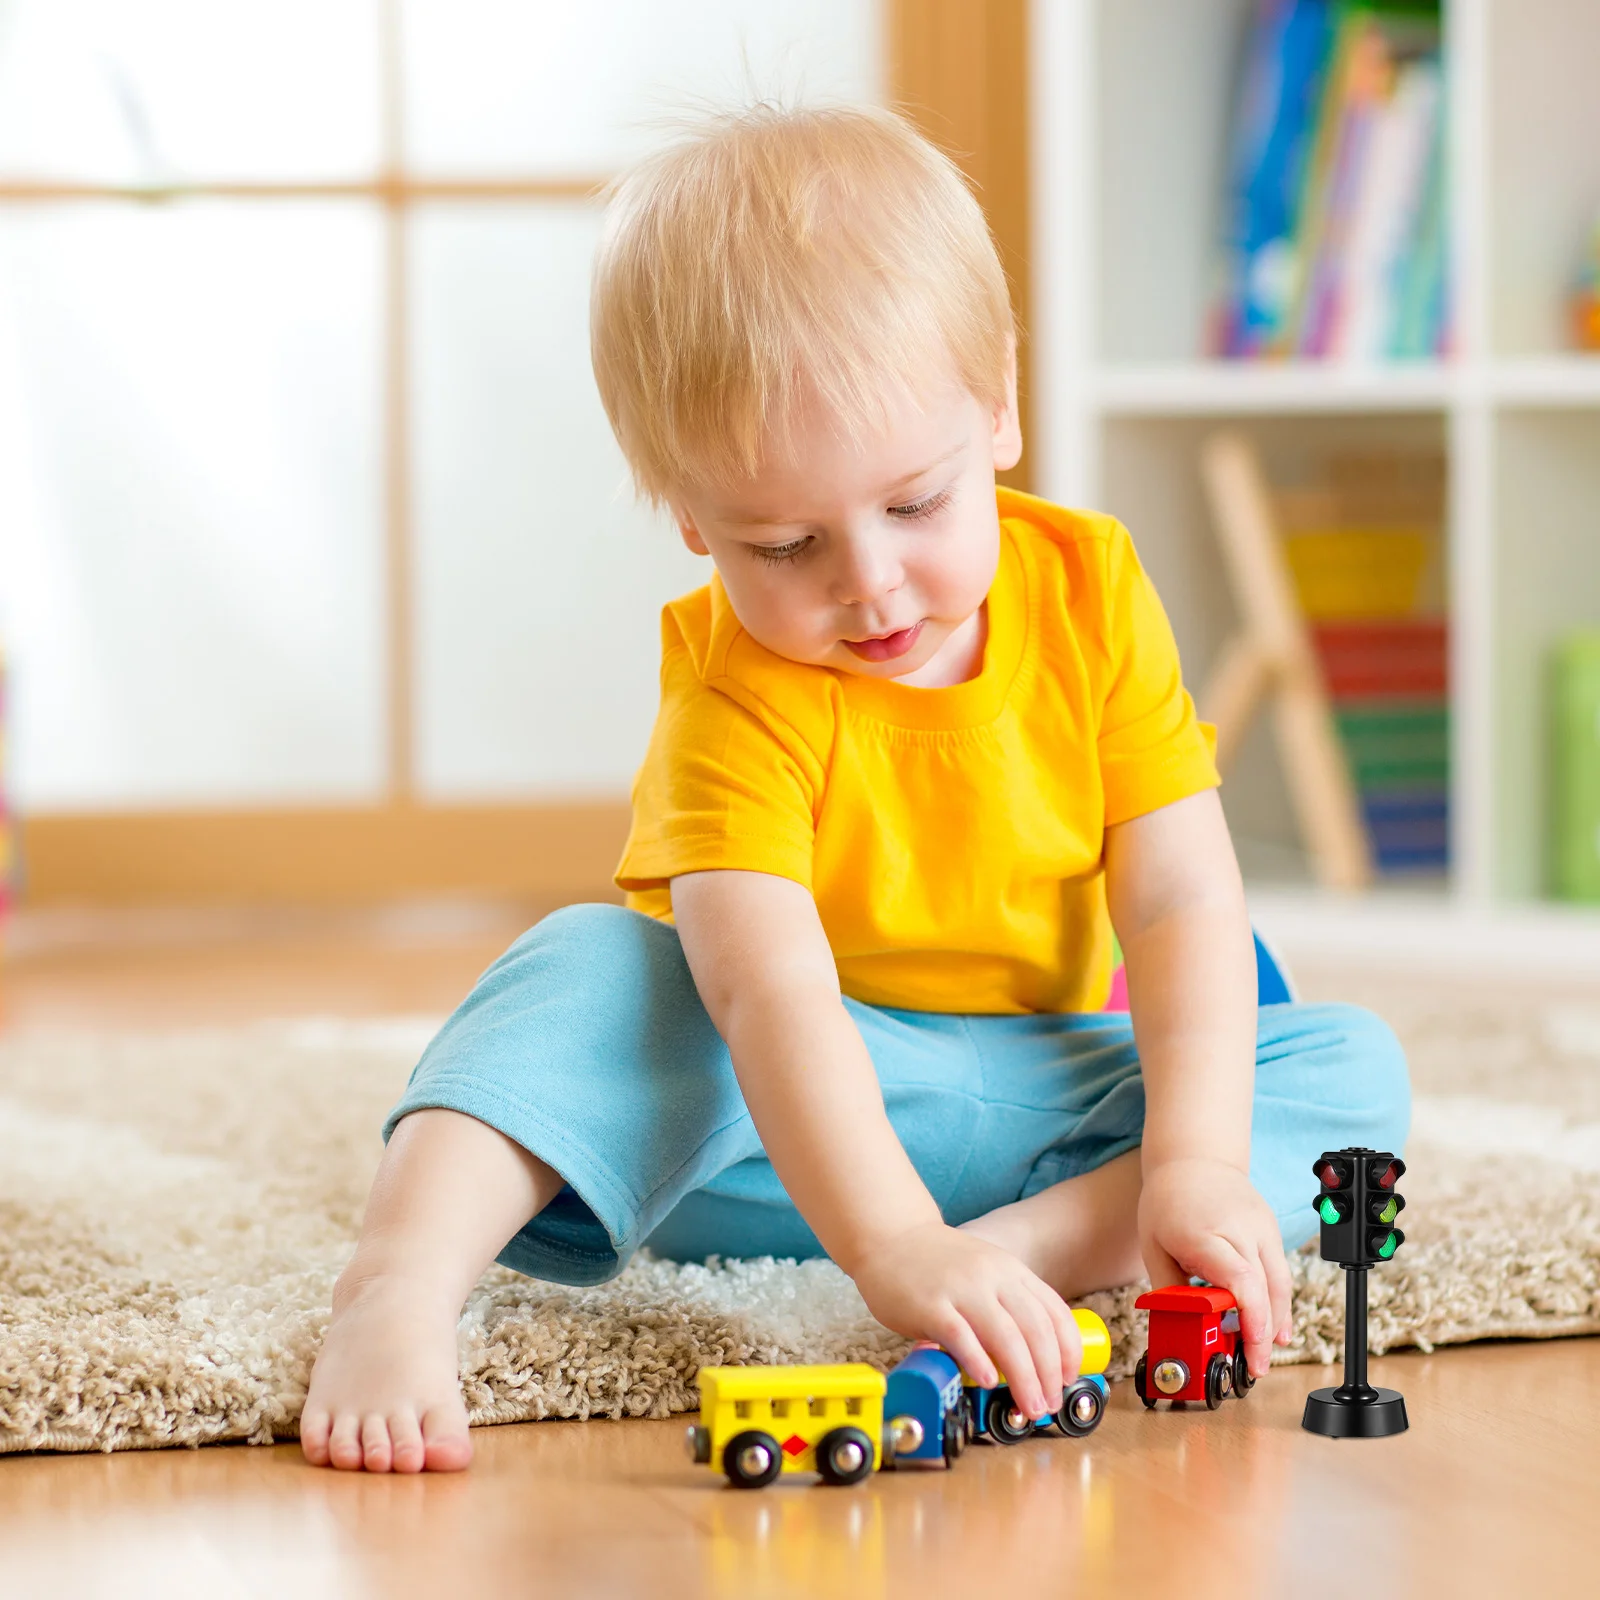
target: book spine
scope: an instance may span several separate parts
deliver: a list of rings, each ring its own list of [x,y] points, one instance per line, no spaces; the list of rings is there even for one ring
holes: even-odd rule
[[[1348,246],[1345,302],[1329,343],[1329,353],[1345,359],[1372,360],[1387,354],[1399,305],[1399,287],[1414,245],[1423,189],[1426,184],[1437,101],[1437,73],[1430,63],[1407,63],[1397,74],[1393,96],[1380,108]]]
[[[1261,0],[1251,32],[1232,159],[1224,252],[1224,308],[1218,319],[1217,350],[1227,356],[1254,356],[1276,342],[1293,298],[1296,266],[1293,256],[1304,175],[1313,144],[1333,34],[1334,7],[1329,0]]]
[[[1431,64],[1433,84],[1433,109],[1422,175],[1417,214],[1408,246],[1393,275],[1395,310],[1385,353],[1399,359],[1425,358],[1439,353],[1446,336],[1446,292],[1445,287],[1447,178],[1445,153],[1447,110],[1443,74],[1437,61]]]
[[[1296,264],[1293,298],[1277,335],[1276,354],[1305,353],[1307,328],[1323,271],[1318,264],[1325,259],[1332,200],[1344,148],[1346,117],[1359,43],[1367,25],[1364,16],[1346,11],[1337,15],[1326,77],[1296,210],[1294,246],[1291,253]]]

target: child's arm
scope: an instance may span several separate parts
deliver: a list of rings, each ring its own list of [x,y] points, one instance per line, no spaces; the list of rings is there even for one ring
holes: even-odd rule
[[[726,1043],[750,1112],[780,1180],[830,1256],[851,1275],[877,1320],[903,1334],[937,1340],[979,1383],[996,1381],[991,1359],[1003,1369],[1018,1404],[1035,1416],[1059,1406],[1062,1384],[1076,1376],[1080,1350],[1077,1326],[1059,1295],[1005,1250],[946,1223],[892,1129],[869,1054],[841,998],[836,967],[812,897],[801,884],[763,873],[726,870],[691,874],[672,879],[672,905],[682,945],[703,1003]]]
[[[1290,1327],[1290,1281],[1276,1219],[1249,1181],[1256,1031],[1256,974],[1254,948],[1239,871],[1217,794],[1208,790],[1106,830],[1106,866],[1109,907],[1124,952],[1133,1024],[1146,1091],[1140,1223],[1142,1253],[1153,1284],[1180,1282],[1190,1272],[1228,1288],[1239,1301],[1241,1324],[1252,1372],[1266,1371],[1273,1337],[1287,1343]]]

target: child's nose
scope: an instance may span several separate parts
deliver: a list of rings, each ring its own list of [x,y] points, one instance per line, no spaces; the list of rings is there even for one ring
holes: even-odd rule
[[[834,598],[838,603],[848,605],[865,605],[881,599],[900,585],[898,566],[886,553],[875,551],[868,545],[844,551],[834,577]]]

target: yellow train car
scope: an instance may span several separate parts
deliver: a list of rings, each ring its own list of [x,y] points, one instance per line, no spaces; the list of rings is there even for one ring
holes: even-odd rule
[[[718,1465],[735,1488],[758,1488],[771,1484],[783,1472],[817,1472],[825,1484],[857,1484],[882,1464],[884,1375],[864,1364],[787,1366],[713,1367],[700,1369],[701,1421],[687,1430],[690,1453],[696,1463]]]

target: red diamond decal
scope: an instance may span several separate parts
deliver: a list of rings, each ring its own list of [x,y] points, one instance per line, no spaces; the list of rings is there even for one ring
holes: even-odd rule
[[[796,1457],[808,1448],[807,1442],[797,1435],[792,1435],[782,1443],[782,1449],[791,1456]]]

